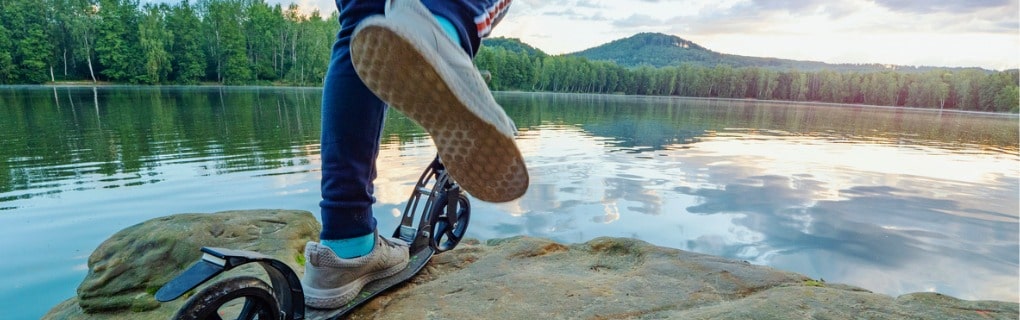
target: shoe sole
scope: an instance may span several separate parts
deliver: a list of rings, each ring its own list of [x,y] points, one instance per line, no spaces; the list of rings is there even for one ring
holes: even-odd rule
[[[388,27],[377,25],[367,25],[365,20],[352,42],[352,58],[356,71],[369,89],[382,99],[426,129],[431,136],[438,150],[439,156],[451,176],[471,195],[481,200],[491,202],[505,202],[521,197],[527,189],[529,181],[527,170],[522,157],[513,139],[477,113],[457,96],[434,65],[416,48],[420,47]],[[484,98],[468,100],[480,101]],[[417,96],[411,93],[424,93]]]
[[[397,274],[407,267],[407,262],[395,265],[389,268],[365,275],[340,288],[326,289],[303,288],[306,306],[321,309],[334,309],[342,307],[353,300],[361,292],[362,288],[373,281],[389,277]]]

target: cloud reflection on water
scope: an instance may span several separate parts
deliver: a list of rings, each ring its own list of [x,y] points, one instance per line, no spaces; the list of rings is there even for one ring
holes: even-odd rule
[[[693,147],[693,153],[683,156],[689,161],[702,157],[735,159],[722,166],[708,166],[714,181],[731,181],[714,189],[676,188],[678,192],[697,196],[703,200],[700,204],[685,208],[690,213],[709,214],[740,212],[748,215],[733,222],[765,234],[765,240],[755,245],[755,252],[775,252],[758,257],[757,262],[841,282],[853,283],[876,291],[890,294],[932,290],[964,298],[1017,297],[1017,263],[1019,256],[1016,195],[990,198],[987,193],[1016,192],[1018,182],[1005,176],[1016,176],[1015,160],[999,154],[970,154],[965,158],[951,151],[927,147],[903,148],[893,144],[846,145],[822,139],[800,138],[786,139],[773,137],[766,139],[745,139],[720,142],[739,145],[720,148],[711,140]],[[724,255],[734,256],[733,252],[719,252]]]
[[[1015,201],[989,201],[989,193],[1006,195],[1017,190],[1015,160],[1000,154],[969,154],[964,158],[950,150],[883,143],[857,145],[823,136],[761,134],[739,130],[701,138],[695,144],[667,145],[661,149],[630,152],[635,148],[616,145],[617,137],[596,137],[576,126],[542,126],[518,140],[532,169],[533,185],[526,196],[513,204],[496,205],[480,204],[481,210],[510,211],[514,217],[489,226],[485,220],[472,223],[473,228],[489,228],[478,232],[495,237],[522,234],[550,237],[564,241],[585,241],[589,235],[631,236],[664,245],[751,261],[893,295],[918,291],[936,291],[968,299],[1017,297],[1017,209]],[[950,166],[966,160],[966,170],[955,170]],[[1013,196],[992,199],[1017,199]]]
[[[1020,252],[1018,241],[1017,161],[1016,150],[939,141],[940,134],[972,133],[957,125],[971,120],[948,119],[933,134],[909,113],[899,112],[890,120],[851,109],[850,117],[796,109],[767,109],[728,109],[710,102],[723,117],[762,119],[780,124],[758,122],[717,124],[713,113],[703,119],[670,109],[648,111],[648,105],[636,110],[629,99],[618,105],[588,97],[583,104],[605,109],[574,116],[540,108],[522,114],[533,117],[538,112],[538,121],[518,120],[523,125],[518,142],[531,171],[532,183],[528,193],[519,200],[499,205],[475,201],[469,236],[487,239],[525,234],[569,242],[586,241],[597,236],[633,237],[661,245],[745,260],[892,295],[918,291],[936,291],[967,299],[1018,299],[1017,269]],[[405,200],[408,181],[416,178],[419,169],[380,173],[379,190],[380,207],[396,208]],[[429,161],[434,150],[428,142],[404,143],[382,149],[381,162]],[[850,122],[850,132],[828,124]],[[598,112],[614,114],[605,122]],[[895,128],[889,132],[880,131],[883,125]],[[508,109],[513,115],[515,104],[511,100]],[[781,129],[792,122],[797,129]],[[877,124],[879,129],[858,126]]]

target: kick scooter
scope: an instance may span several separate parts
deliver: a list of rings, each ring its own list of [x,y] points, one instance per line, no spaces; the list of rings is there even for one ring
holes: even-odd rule
[[[388,289],[411,278],[421,270],[434,254],[453,249],[464,236],[470,217],[470,204],[468,198],[462,193],[458,184],[448,175],[438,155],[422,174],[414,188],[406,206],[400,224],[394,232],[392,237],[408,243],[410,259],[405,269],[393,276],[377,280],[366,285],[355,299],[338,309],[322,309],[306,308],[300,280],[296,273],[284,263],[274,258],[252,251],[207,247],[202,248],[203,258],[159,289],[154,296],[160,302],[172,301],[222,273],[249,263],[256,263],[264,268],[270,279],[270,285],[253,276],[241,276],[224,279],[210,285],[193,295],[176,314],[173,319],[281,319],[288,320],[311,319],[338,319],[360,305]],[[421,213],[420,218],[415,225],[415,213]]]

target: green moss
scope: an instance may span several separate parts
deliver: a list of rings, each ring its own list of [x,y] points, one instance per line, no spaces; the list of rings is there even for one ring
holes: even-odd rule
[[[808,279],[810,280],[805,280],[804,283],[805,286],[820,287],[825,287],[825,285],[824,280],[818,281],[819,280]]]
[[[304,267],[306,262],[304,257],[303,254],[299,253],[295,255],[295,260],[298,265]]]
[[[132,302],[129,309],[133,312],[144,312],[148,311],[153,310],[159,307],[159,303],[153,299],[146,296],[135,298]]]

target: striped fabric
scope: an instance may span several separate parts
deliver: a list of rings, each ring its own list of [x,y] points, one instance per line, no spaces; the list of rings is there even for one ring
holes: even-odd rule
[[[478,36],[481,38],[487,37],[490,33],[493,27],[501,20],[508,10],[511,0],[500,0],[495,2],[481,14],[475,17],[474,21],[477,28]]]

